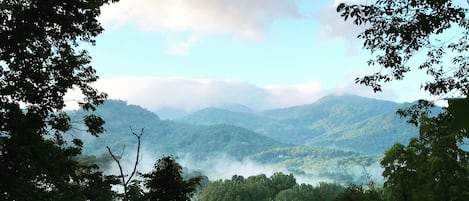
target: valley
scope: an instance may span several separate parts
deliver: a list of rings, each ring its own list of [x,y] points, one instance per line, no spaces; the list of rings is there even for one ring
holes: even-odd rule
[[[233,175],[224,175],[219,172],[215,174],[210,168],[210,164],[237,164],[241,170],[244,163],[248,163],[259,169],[275,169],[291,173],[309,183],[324,181],[363,183],[370,178],[378,182],[382,182],[379,160],[386,149],[396,142],[405,143],[412,137],[417,135],[417,128],[407,123],[396,114],[396,110],[407,105],[392,102],[349,95],[335,96],[325,97],[311,104],[263,111],[258,111],[245,107],[229,107],[219,108],[211,107],[196,111],[181,118],[169,120],[163,120],[156,114],[139,106],[131,105],[119,100],[109,100],[94,112],[106,121],[105,127],[106,131],[97,138],[83,132],[79,129],[73,129],[69,132],[71,136],[80,137],[84,142],[83,154],[99,156],[106,153],[106,145],[118,152],[125,148],[126,152],[132,153],[136,145],[136,140],[130,131],[140,132],[143,127],[142,147],[146,158],[153,161],[164,155],[171,155],[184,159],[181,164],[195,171],[200,171],[213,179],[228,178]],[[69,113],[74,120],[86,114],[82,111],[73,111]],[[248,174],[264,173],[259,170]]]

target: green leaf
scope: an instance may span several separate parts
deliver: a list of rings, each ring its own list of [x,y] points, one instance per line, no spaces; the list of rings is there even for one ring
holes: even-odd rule
[[[92,114],[90,115],[86,115],[84,118],[84,122],[88,129],[87,131],[94,136],[98,137],[97,136],[105,131],[104,127],[105,121],[100,117],[96,115]]]

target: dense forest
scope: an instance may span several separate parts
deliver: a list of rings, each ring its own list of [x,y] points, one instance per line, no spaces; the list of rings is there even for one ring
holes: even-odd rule
[[[418,200],[441,201],[466,201],[469,196],[469,152],[464,146],[469,136],[469,97],[469,66],[467,62],[469,30],[468,8],[461,5],[461,1],[441,0],[434,1],[418,0],[382,0],[362,5],[341,3],[337,5],[337,14],[357,25],[365,25],[365,30],[357,37],[363,40],[363,48],[373,53],[368,65],[379,66],[380,71],[357,79],[356,82],[370,87],[376,92],[383,90],[383,83],[405,79],[408,72],[419,72],[428,76],[428,81],[422,84],[422,89],[430,95],[446,101],[447,106],[439,109],[432,100],[419,100],[401,107],[391,102],[381,103],[348,96],[346,100],[330,96],[310,105],[256,112],[226,111],[210,108],[174,121],[162,120],[155,114],[136,106],[120,101],[106,101],[108,95],[99,91],[91,85],[99,78],[91,64],[91,58],[85,47],[96,44],[95,38],[104,31],[98,19],[103,5],[119,2],[115,0],[42,1],[32,0],[0,0],[0,199],[8,201],[64,200],[168,200],[258,200],[411,201]],[[181,152],[193,153],[196,161],[212,157],[214,153],[226,153],[237,160],[256,160],[260,163],[284,167],[287,172],[277,171],[271,175],[261,174],[246,177],[235,174],[226,179],[211,179],[206,172],[189,170],[182,165],[177,156]],[[77,102],[81,110],[65,112],[65,94],[72,89],[78,89],[84,97]],[[164,155],[154,154],[151,169],[144,171],[139,170],[145,146],[150,147]],[[298,182],[294,174],[328,176],[336,181],[303,183]],[[340,172],[356,165],[364,169],[363,179],[356,180]],[[366,169],[377,162],[382,167],[383,182],[376,181],[368,173]],[[444,34],[449,31],[455,35],[451,41],[444,40]],[[423,52],[423,60],[412,60],[418,54]],[[105,169],[115,167],[117,172],[110,174]],[[395,109],[402,119],[391,115]],[[371,144],[378,144],[372,149],[366,149]],[[131,154],[123,155],[130,149]],[[128,118],[121,118],[124,113]]]
[[[382,153],[376,154],[369,154],[360,150],[365,150],[362,146],[357,149],[351,149],[348,143],[336,143],[334,147],[319,146],[312,144],[291,144],[275,140],[265,134],[261,134],[247,128],[235,126],[237,122],[233,120],[233,125],[227,123],[206,125],[185,123],[169,120],[162,120],[155,114],[138,106],[128,104],[124,101],[108,100],[93,113],[106,119],[105,132],[97,139],[80,130],[72,130],[67,133],[71,136],[79,137],[84,141],[83,154],[99,156],[107,153],[106,146],[109,146],[112,150],[119,151],[125,147],[130,154],[137,144],[134,136],[130,134],[130,126],[134,129],[143,128],[145,133],[142,137],[142,147],[145,151],[146,160],[156,160],[158,156],[169,155],[181,157],[185,160],[192,159],[192,164],[183,163],[193,170],[199,170],[212,177],[219,178],[213,174],[214,170],[207,166],[219,164],[251,164],[266,169],[278,169],[305,178],[305,182],[318,178],[343,183],[361,183],[366,181],[365,172],[373,173],[373,179],[382,184],[382,178],[379,173],[381,169],[379,163]],[[389,139],[384,128],[376,138],[382,143],[376,145],[368,144],[370,151],[377,147],[389,147],[396,141]],[[346,100],[350,98],[358,98],[363,101],[378,104],[386,101],[375,100],[350,96],[336,96],[332,100]],[[72,119],[77,119],[86,113],[78,111],[71,111],[70,115]],[[393,129],[403,131],[414,128],[407,124],[403,127],[398,123]],[[405,143],[408,139],[406,134],[391,136]],[[367,136],[355,135],[356,141]],[[344,110],[343,115],[355,116]],[[416,136],[416,131],[407,135]],[[231,113],[222,115],[228,118]],[[224,174],[225,178],[233,176]],[[375,117],[371,116],[364,121]],[[331,108],[336,106],[331,103]],[[394,118],[399,119],[396,114]],[[343,126],[348,127],[344,122]]]

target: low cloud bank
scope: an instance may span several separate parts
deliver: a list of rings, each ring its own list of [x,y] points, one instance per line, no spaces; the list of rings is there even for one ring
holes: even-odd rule
[[[317,81],[313,81],[292,85],[275,85],[259,86],[246,82],[235,80],[198,79],[184,78],[133,77],[135,78],[127,78],[107,79],[99,80],[95,85],[99,90],[107,93],[111,99],[119,99],[127,101],[131,104],[139,105],[153,111],[158,111],[168,109],[172,109],[187,112],[193,111],[207,107],[239,104],[244,105],[256,110],[264,110],[268,109],[279,108],[312,103],[324,96],[333,94],[337,95],[346,94],[352,94],[367,97],[390,100],[398,100],[398,96],[393,90],[387,90],[383,93],[374,93],[370,88],[352,83],[345,83],[333,89],[326,89]],[[78,92],[75,91],[68,94],[68,100],[74,100],[79,99]],[[74,105],[70,104],[68,107],[73,109]]]
[[[205,175],[212,181],[228,179],[231,179],[233,175],[238,175],[246,177],[264,174],[269,177],[276,172],[281,172],[285,174],[289,174],[292,172],[276,165],[268,164],[263,164],[249,159],[239,160],[233,158],[228,155],[222,153],[209,155],[203,159],[195,157],[188,153],[184,153],[174,156],[179,164],[190,171],[199,171],[204,175]],[[358,165],[352,167],[342,172],[337,172],[337,174],[347,174],[354,178],[354,182],[361,181],[365,181],[369,180],[380,183],[384,181],[381,175],[382,169],[378,163],[376,163],[366,167]],[[142,150],[142,159],[138,166],[138,172],[147,173],[151,171],[156,161],[164,155],[162,154],[156,154],[147,150]],[[298,184],[301,183],[316,185],[322,182],[338,182],[323,176],[317,176],[321,172],[316,172],[313,174],[294,174]],[[122,157],[121,164],[123,167],[125,174],[130,174],[134,165],[135,156],[135,152],[128,152]],[[119,170],[116,164],[110,164],[109,169],[103,170],[108,174],[119,175]],[[330,171],[327,166],[323,171]],[[332,172],[338,171],[331,166],[330,168],[334,169]]]
[[[241,160],[237,160],[225,154],[219,153],[221,154],[215,154],[202,160],[193,157],[189,154],[183,154],[179,159],[180,164],[190,170],[199,170],[203,172],[210,180],[227,179],[231,178],[234,175],[239,175],[245,177],[262,174],[269,176],[276,172],[283,172],[285,173],[289,171],[271,166],[261,164],[257,162],[247,159]]]
[[[202,159],[194,157],[188,153],[183,153],[178,155],[173,155],[181,166],[193,171],[200,171],[211,180],[228,179],[234,175],[238,175],[246,177],[255,175],[264,174],[269,176],[276,172],[282,172],[287,173],[288,171],[280,168],[262,164],[248,159],[242,160],[237,160],[223,153],[213,154]],[[141,159],[137,169],[140,173],[146,173],[151,171],[156,161],[164,155],[160,153],[153,153],[152,151],[144,150],[141,153]],[[121,163],[125,174],[130,174],[134,166],[136,153],[135,151],[128,151],[122,156]],[[110,168],[105,170],[105,173],[117,175],[119,172],[118,166],[114,162],[108,166]]]

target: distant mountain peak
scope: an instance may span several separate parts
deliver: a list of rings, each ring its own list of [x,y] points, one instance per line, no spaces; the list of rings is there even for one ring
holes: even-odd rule
[[[323,101],[338,100],[377,100],[379,99],[369,98],[352,94],[346,93],[343,94],[333,94],[327,95],[319,99],[317,102]]]
[[[110,114],[105,114],[108,115],[113,116],[118,115],[122,115],[129,116],[127,115],[141,116],[152,117],[150,118],[159,120],[159,116],[153,112],[150,111],[138,105],[130,104],[127,101],[115,99],[107,99],[103,104],[98,106],[97,108],[97,112],[99,113],[103,111],[103,112],[107,112]],[[109,113],[109,111],[112,111],[112,113]]]
[[[251,113],[255,112],[254,110],[247,106],[240,104],[223,104],[215,107],[217,108],[227,110],[233,112]]]

